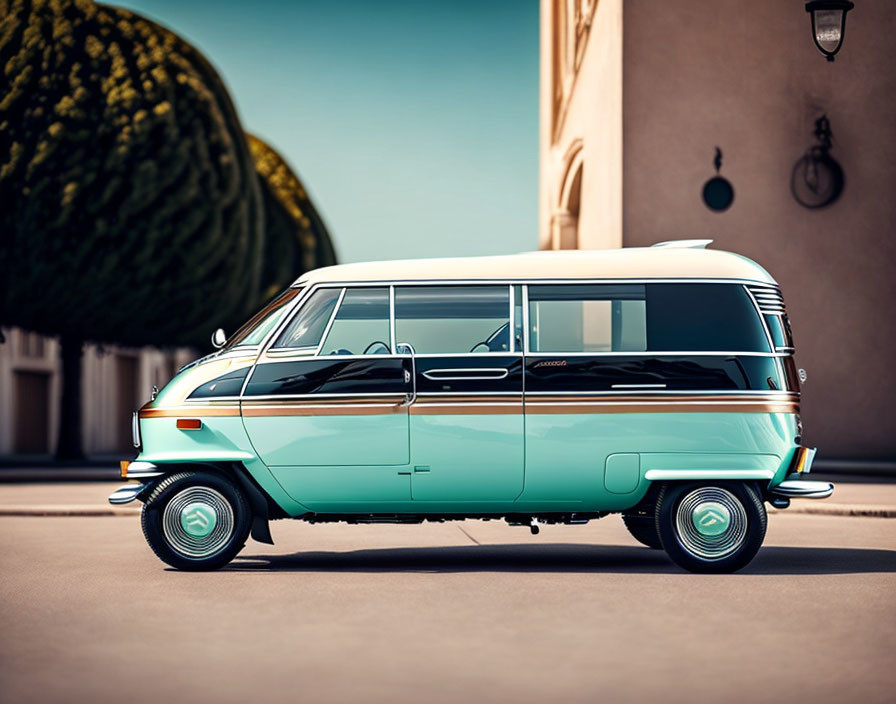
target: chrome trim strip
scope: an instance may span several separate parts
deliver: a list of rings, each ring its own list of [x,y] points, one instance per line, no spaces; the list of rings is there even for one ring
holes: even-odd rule
[[[529,309],[528,284],[522,284],[523,310],[523,352],[525,356],[529,356],[531,354],[530,350],[529,331]]]
[[[343,398],[347,399],[358,398],[369,398],[373,396],[380,398],[389,398],[394,397],[398,399],[404,398],[408,394],[401,392],[387,392],[374,394],[368,393],[347,393],[270,395],[247,396],[243,398],[243,408],[256,401],[287,400],[314,400],[321,399],[323,403],[328,399],[334,399]],[[420,398],[435,396],[521,396],[521,392],[424,392],[419,394]]]
[[[525,393],[527,397],[573,397],[577,399],[584,397],[593,397],[597,400],[604,398],[611,400],[620,396],[635,396],[640,399],[648,399],[654,396],[672,395],[693,398],[748,395],[754,397],[758,400],[777,402],[799,402],[799,394],[785,391],[743,390],[717,391],[667,390],[621,391],[534,391]],[[243,396],[242,401],[243,405],[253,401],[288,399],[357,398],[373,396],[370,392],[360,393],[296,394],[272,394]],[[420,398],[435,395],[441,396],[452,395],[466,396],[485,395],[491,396],[500,395],[520,395],[520,391],[499,392],[484,392],[480,391],[452,392],[438,391],[440,392],[420,392]],[[405,396],[400,392],[386,392],[375,394],[379,396]]]
[[[584,415],[600,413],[636,413],[640,414],[663,413],[735,413],[790,414],[799,412],[799,405],[792,403],[782,403],[747,401],[686,401],[682,400],[660,401],[630,399],[616,401],[594,402],[588,400],[576,402],[559,401],[534,403],[529,401],[525,402],[526,414],[539,415]]]
[[[366,287],[395,285],[399,286],[468,285],[507,284],[576,284],[585,283],[590,284],[611,283],[725,283],[747,285],[769,288],[774,288],[774,284],[752,279],[729,278],[680,277],[632,278],[568,278],[548,277],[544,278],[532,277],[507,277],[503,278],[453,279],[448,278],[430,279],[415,279],[409,280],[393,279],[348,280],[317,282],[302,280],[296,281],[293,286],[305,286],[313,288],[332,288],[350,286]]]
[[[664,383],[651,384],[612,384],[610,389],[664,389],[668,386]]]
[[[774,358],[790,356],[791,352],[787,351],[766,352],[736,351],[624,351],[554,352],[527,352],[524,356],[533,358],[580,357],[712,357],[750,356]],[[367,359],[374,355],[326,355],[319,356],[304,354],[281,355],[272,350],[266,353],[267,359],[260,357],[256,363],[261,364],[283,361],[283,357],[314,360],[337,358],[344,359]],[[518,350],[511,352],[506,351],[466,353],[417,353],[417,358],[449,358],[462,357],[493,358],[497,356],[511,356],[518,357],[524,354]],[[375,355],[379,359],[402,358],[407,356],[395,353]],[[308,348],[281,348],[287,353]]]
[[[645,474],[645,478],[649,481],[688,480],[715,480],[742,479],[771,480],[774,476],[774,472],[770,470],[732,470],[678,469],[674,470],[664,469],[649,469]]]
[[[395,316],[395,287],[390,285],[389,288],[390,324],[390,353],[393,355],[397,355],[397,346]]]
[[[346,288],[343,288],[328,322],[324,330],[319,343],[314,354],[315,357],[319,357],[322,349],[326,341],[330,331],[334,323],[340,309],[347,290]]]
[[[314,356],[317,346],[307,346],[305,347],[291,347],[273,348],[267,351],[266,354],[271,357],[296,356]]]
[[[345,415],[357,416],[362,415],[386,415],[404,413],[406,409],[397,401],[393,403],[321,404],[248,406],[243,409],[243,417],[310,416],[322,416]]]
[[[628,395],[633,394],[642,394],[646,397],[657,395],[681,395],[698,398],[708,396],[713,397],[735,395],[747,395],[770,400],[793,400],[798,401],[800,396],[797,392],[762,390],[689,390],[659,389],[640,392],[634,390],[629,392],[604,390],[590,391],[535,391],[527,392],[527,396],[594,396],[598,397],[603,396],[611,397],[618,394]]]
[[[238,417],[240,414],[240,408],[237,403],[232,406],[204,407],[197,407],[185,408],[181,406],[178,407],[141,409],[140,414],[141,419],[148,418],[175,417],[181,416],[204,417]]]
[[[514,316],[515,307],[514,286],[509,283],[509,307],[508,330],[508,334],[509,342],[508,349],[510,353],[514,353],[515,349],[515,314]]]
[[[737,356],[780,357],[788,356],[787,353],[746,351],[599,351],[577,352],[531,352],[527,351],[525,356],[534,358],[551,357],[624,357],[632,356],[641,357],[660,357],[671,356],[678,357],[682,356],[689,357],[709,357],[722,356],[726,357]]]
[[[328,360],[332,361],[341,360],[366,359],[405,359],[409,356],[405,354],[395,354],[361,355],[353,354],[351,355],[322,355],[318,356],[306,355],[298,355],[288,357],[290,361],[315,361]],[[522,352],[516,352],[496,351],[498,352],[476,353],[436,353],[414,354],[418,358],[430,358],[434,359],[445,358],[473,358],[522,357]],[[267,353],[268,359],[260,358],[256,364],[267,364],[283,362],[284,358],[271,359],[275,354]]]

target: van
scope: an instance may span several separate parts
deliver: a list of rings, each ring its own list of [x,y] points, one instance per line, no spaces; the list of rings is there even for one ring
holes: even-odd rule
[[[109,497],[113,504],[141,500],[143,532],[158,558],[179,569],[216,569],[230,562],[249,538],[272,544],[269,521],[290,518],[311,522],[396,523],[497,518],[537,533],[543,524],[582,524],[617,513],[635,539],[650,548],[661,548],[682,568],[697,572],[730,572],[747,565],[764,542],[767,504],[782,510],[795,498],[826,498],[834,486],[808,479],[815,451],[801,445],[800,384],[789,323],[778,284],[761,266],[739,255],[705,248],[708,241],[683,241],[646,248],[528,253],[508,256],[347,264],[307,272],[228,339],[216,331],[218,351],[185,367],[133,417],[136,461],[122,463],[122,475],[133,481]]]

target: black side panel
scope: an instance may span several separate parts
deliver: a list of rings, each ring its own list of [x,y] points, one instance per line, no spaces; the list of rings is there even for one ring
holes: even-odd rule
[[[257,365],[244,393],[245,397],[264,395],[322,394],[361,394],[406,393],[410,386],[404,382],[404,370],[408,362],[401,358],[383,358],[371,355],[369,359],[341,359],[337,356],[325,359],[295,360]]]
[[[244,367],[216,378],[198,387],[192,392],[188,398],[193,399],[235,396],[239,396],[244,381],[250,367]]]
[[[696,356],[692,357],[596,356],[559,356],[527,358],[526,371],[526,392],[620,391],[612,385],[653,384],[665,384],[665,390],[682,391],[771,390],[768,378],[778,379],[773,358],[754,356]]]

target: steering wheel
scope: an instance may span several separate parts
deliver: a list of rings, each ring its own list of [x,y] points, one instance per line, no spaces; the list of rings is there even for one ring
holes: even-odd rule
[[[371,349],[377,345],[381,345],[388,354],[389,347],[386,343],[382,341],[376,340],[368,345],[364,350],[362,354],[367,355]],[[375,354],[379,353],[378,351],[373,353]]]

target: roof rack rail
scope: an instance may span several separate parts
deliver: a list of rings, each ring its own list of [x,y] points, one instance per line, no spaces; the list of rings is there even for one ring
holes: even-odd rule
[[[661,242],[651,245],[653,247],[680,248],[703,249],[707,248],[713,241],[713,239],[684,239],[680,240],[674,240]]]

